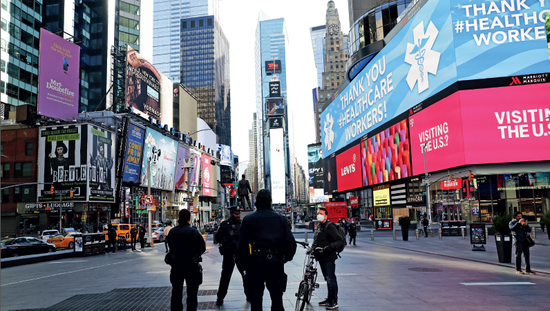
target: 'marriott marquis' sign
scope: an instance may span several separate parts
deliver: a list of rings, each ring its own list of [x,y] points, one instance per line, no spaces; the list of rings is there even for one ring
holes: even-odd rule
[[[321,115],[321,139],[323,146],[323,158],[328,156],[368,133],[459,80],[466,80],[534,74],[550,72],[550,63],[548,59],[548,47],[545,35],[545,15],[550,9],[550,4],[536,0],[516,0],[492,2],[463,0],[453,1],[438,1],[428,1],[324,111]]]

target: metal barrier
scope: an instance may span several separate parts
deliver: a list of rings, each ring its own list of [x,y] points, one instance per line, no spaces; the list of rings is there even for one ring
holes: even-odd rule
[[[462,239],[465,239],[465,228],[461,228]]]
[[[417,229],[419,228],[415,229],[416,240],[419,240],[419,229]]]

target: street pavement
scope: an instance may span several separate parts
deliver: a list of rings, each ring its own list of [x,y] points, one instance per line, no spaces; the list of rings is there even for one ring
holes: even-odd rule
[[[356,246],[348,245],[335,264],[339,287],[339,310],[518,310],[550,310],[550,239],[539,230],[536,240],[537,245],[531,248],[531,266],[537,275],[519,275],[515,273],[514,264],[499,264],[493,235],[488,237],[485,252],[473,251],[468,237],[421,237],[417,240],[412,230],[409,235],[409,241],[402,241],[399,230],[395,241],[392,232],[375,232],[373,242],[369,231],[359,231]],[[1,269],[1,282],[0,309],[8,310],[169,310],[169,267],[163,261],[165,250],[163,243],[141,251],[120,251],[115,254],[70,258]],[[205,310],[217,310],[214,305],[221,269],[221,257],[210,236],[207,246],[208,252],[203,257],[204,281],[200,288],[199,308]],[[304,249],[299,246],[294,260],[284,265],[288,276],[287,290],[284,295],[285,310],[294,310],[295,296],[301,277],[305,255]],[[242,279],[235,269],[224,304],[219,310],[249,310],[242,288]],[[319,274],[320,288],[314,291],[311,305],[305,310],[326,310],[317,304],[327,296],[326,283]],[[264,310],[271,310],[268,291],[264,295]],[[296,239],[304,241],[304,232],[296,232]],[[308,242],[314,237],[310,231]]]

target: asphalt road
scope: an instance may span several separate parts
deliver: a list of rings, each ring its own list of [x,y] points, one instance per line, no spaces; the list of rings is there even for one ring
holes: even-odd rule
[[[377,233],[374,242],[370,238],[370,233],[360,231],[356,246],[348,246],[337,261],[337,275],[339,287],[339,310],[518,310],[550,310],[550,260],[550,242],[540,234],[532,253],[532,269],[539,272],[535,275],[517,275],[512,264],[498,264],[493,239],[490,235],[486,252],[472,252],[469,242],[460,237],[424,238],[417,240],[412,235],[409,241],[394,240],[391,232]],[[2,310],[15,310],[48,308],[75,296],[82,297],[94,294],[98,297],[117,289],[139,289],[164,288],[165,294],[169,285],[169,267],[164,262],[164,244],[138,252],[120,251],[115,254],[65,259],[1,269],[1,288],[0,305]],[[203,265],[205,272],[201,290],[217,290],[221,267],[221,257],[210,239],[207,244],[208,253],[204,255]],[[287,310],[294,310],[295,295],[301,276],[305,252],[300,246],[294,259],[285,266],[289,277],[284,303]],[[235,271],[222,310],[250,310],[250,305],[246,303],[239,274]],[[314,292],[312,304],[307,310],[326,310],[317,305],[327,294],[326,283],[319,276],[320,288]],[[199,299],[207,309],[216,299],[215,293],[205,292]],[[164,305],[151,306],[149,310],[166,310],[167,297],[161,296]],[[264,309],[269,311],[270,303],[267,291],[264,295]],[[303,240],[303,235],[297,234],[297,240]]]

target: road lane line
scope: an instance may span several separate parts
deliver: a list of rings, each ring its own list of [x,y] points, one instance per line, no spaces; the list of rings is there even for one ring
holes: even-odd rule
[[[18,284],[33,281],[47,278],[52,277],[68,274],[90,270],[118,264],[129,262],[137,260],[138,259],[131,259],[133,260],[128,260],[119,262],[106,264],[93,267],[89,267],[87,268],[70,271],[54,274],[35,278],[24,280],[19,281],[5,284],[2,284],[1,287]]]
[[[468,286],[485,286],[498,285],[496,286],[505,285],[536,285],[536,283],[528,282],[474,282],[472,283],[460,283],[460,284]]]

